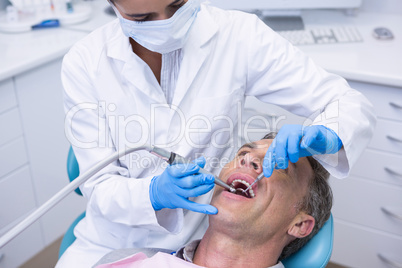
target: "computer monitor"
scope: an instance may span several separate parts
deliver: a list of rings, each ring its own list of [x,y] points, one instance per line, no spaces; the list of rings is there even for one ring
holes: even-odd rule
[[[305,26],[301,14],[302,10],[311,9],[354,9],[360,7],[363,0],[210,0],[211,5],[226,9],[235,9],[247,11],[255,13],[268,25],[275,31],[285,31],[304,30]]]
[[[350,9],[357,8],[362,5],[362,0],[209,0],[212,5],[226,9],[256,10],[290,10],[313,9]]]

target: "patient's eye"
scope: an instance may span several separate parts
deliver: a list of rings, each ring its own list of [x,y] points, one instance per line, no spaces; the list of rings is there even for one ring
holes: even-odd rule
[[[278,169],[276,170],[280,173],[282,173],[287,175],[289,171],[287,167],[286,169]]]
[[[237,156],[240,156],[238,157],[243,156],[249,153],[249,151],[247,150],[241,150],[237,153]]]

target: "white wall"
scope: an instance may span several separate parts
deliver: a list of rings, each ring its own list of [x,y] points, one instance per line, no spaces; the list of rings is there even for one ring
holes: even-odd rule
[[[400,15],[402,16],[402,0],[364,0],[361,10],[363,11],[370,12],[395,14]]]

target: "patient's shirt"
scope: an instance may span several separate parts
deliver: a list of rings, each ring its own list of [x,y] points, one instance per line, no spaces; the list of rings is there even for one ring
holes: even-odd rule
[[[100,265],[95,265],[96,268],[125,268],[160,267],[184,268],[191,267],[202,267],[192,263],[194,254],[199,244],[200,240],[196,240],[191,242],[184,247],[178,250],[174,255],[163,252],[159,252],[153,255],[154,250],[144,249],[148,254],[141,252],[137,249],[133,249],[132,254],[128,255],[129,250],[117,250],[108,254],[97,263]],[[285,268],[283,264],[281,262],[268,268]],[[117,261],[111,261],[117,259]]]
[[[200,266],[194,264],[166,253],[159,252],[150,258],[147,257],[144,253],[140,252],[118,261],[111,263],[98,265],[96,268],[140,268],[159,267],[186,268],[193,267],[195,268]]]
[[[186,246],[180,249],[175,253],[174,254],[177,258],[182,259],[190,263],[193,263],[193,260],[195,252],[201,240],[194,240],[186,245]],[[279,261],[276,265],[268,267],[266,268],[285,268],[284,265],[280,262]],[[198,267],[200,266],[195,266]]]

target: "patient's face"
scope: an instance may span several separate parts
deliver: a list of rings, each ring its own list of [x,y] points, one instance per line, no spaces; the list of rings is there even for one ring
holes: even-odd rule
[[[219,213],[215,216],[210,216],[210,223],[213,228],[223,228],[232,232],[234,236],[256,236],[255,243],[259,239],[265,241],[271,236],[282,231],[286,232],[292,221],[298,212],[297,207],[303,199],[307,191],[308,182],[313,172],[307,158],[301,158],[296,164],[290,162],[287,170],[275,170],[270,178],[264,178],[253,186],[254,198],[249,198],[241,195],[233,194],[226,190],[220,187],[216,187],[211,203],[218,208]],[[222,181],[237,188],[245,188],[254,181],[262,171],[262,163],[266,152],[273,141],[266,139],[243,146],[237,153],[236,157],[223,168],[219,176]]]

